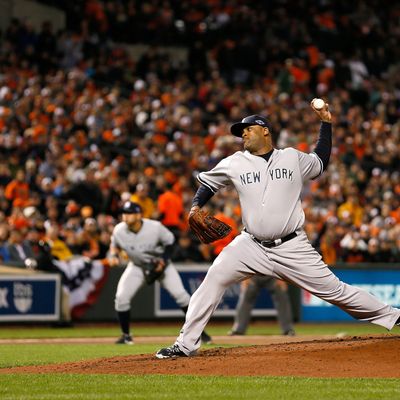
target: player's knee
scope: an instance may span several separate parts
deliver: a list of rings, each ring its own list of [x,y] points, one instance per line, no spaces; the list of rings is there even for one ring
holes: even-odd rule
[[[335,285],[336,286],[330,286],[327,290],[314,294],[318,297],[329,302],[334,303],[339,300],[344,300],[345,284],[339,280]]]
[[[117,312],[121,312],[128,311],[130,308],[130,299],[129,299],[124,296],[116,296],[114,304],[115,304],[115,309]]]
[[[232,284],[233,282],[232,278],[221,268],[211,267],[209,270],[205,279],[206,280],[208,281],[210,285],[215,286],[215,285],[219,286],[226,287]]]

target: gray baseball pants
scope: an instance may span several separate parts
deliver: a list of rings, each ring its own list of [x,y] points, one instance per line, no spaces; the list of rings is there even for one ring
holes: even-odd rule
[[[232,331],[241,334],[245,334],[248,326],[250,322],[252,309],[261,289],[265,287],[271,295],[274,305],[277,311],[277,318],[283,335],[284,334],[289,331],[294,330],[292,310],[288,293],[285,289],[279,286],[274,278],[267,276],[262,276],[258,275],[253,277],[245,288],[241,290],[236,310]]]
[[[243,232],[239,235],[226,247],[214,261],[201,285],[191,297],[185,322],[176,343],[183,352],[188,355],[194,354],[201,344],[200,336],[210,318],[220,302],[227,287],[257,273],[282,279],[294,284],[322,299],[337,306],[355,318],[361,321],[367,321],[384,327],[390,330],[400,316],[400,310],[385,304],[367,292],[357,287],[349,285],[339,280],[322,260],[321,256],[311,245],[304,231],[300,231],[298,236],[273,248],[266,248],[254,241],[248,233]]]

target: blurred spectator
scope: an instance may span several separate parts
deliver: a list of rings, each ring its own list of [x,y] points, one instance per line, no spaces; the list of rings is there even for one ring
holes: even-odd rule
[[[93,218],[89,217],[84,220],[83,227],[79,234],[80,240],[80,248],[81,246],[80,254],[81,254],[91,259],[96,259],[100,258],[99,233],[98,235],[97,221]]]
[[[111,238],[111,233],[107,230],[100,230],[100,234],[98,243],[99,245],[99,249],[98,258],[101,259],[106,259],[110,244]]]
[[[177,240],[180,235],[180,226],[184,211],[182,198],[178,195],[172,190],[172,184],[166,182],[166,189],[158,198],[158,211],[160,215],[159,219],[174,235]]]
[[[329,224],[326,229],[321,239],[320,245],[320,249],[324,262],[329,265],[335,265],[338,259],[338,248],[337,237],[334,225]]]
[[[358,231],[353,230],[347,233],[343,238],[340,243],[342,250],[343,248],[342,255],[343,261],[351,263],[363,262],[365,259],[364,254],[367,250],[367,244],[360,236]]]
[[[221,211],[217,212],[214,216],[218,219],[224,222],[232,227],[232,231],[224,238],[216,241],[212,243],[213,255],[214,259],[222,251],[224,247],[232,241],[239,233],[239,231],[235,220],[233,217],[233,211],[230,205],[223,206]]]
[[[179,262],[202,262],[211,261],[212,258],[209,249],[207,245],[200,244],[194,239],[190,233],[186,232],[181,234],[177,242],[171,255],[172,261]]]
[[[0,223],[0,262],[7,262],[11,259],[8,245],[9,235],[9,228],[7,224],[5,223]]]
[[[69,190],[65,194],[64,192],[64,197],[75,200],[79,205],[84,206],[86,205],[91,207],[93,209],[94,215],[101,211],[103,201],[103,197],[98,183],[95,177],[95,173],[92,169],[87,169],[84,173],[84,177],[80,180],[72,184]]]
[[[155,212],[156,210],[154,202],[149,196],[149,191],[148,184],[144,183],[137,184],[135,193],[130,197],[130,200],[140,205],[143,211],[143,218],[156,218]]]
[[[359,198],[355,195],[349,195],[347,199],[344,203],[340,205],[337,212],[339,219],[349,223],[350,225],[354,225],[358,227],[360,226],[362,221],[363,215],[363,209],[359,203]]]
[[[23,264],[26,259],[34,257],[34,253],[30,242],[24,238],[23,232],[18,229],[12,229],[9,236],[8,245],[9,261],[14,262],[21,263]]]
[[[154,202],[155,213],[179,235],[186,229],[185,210],[189,209],[197,173],[214,165],[228,153],[241,149],[241,143],[229,134],[229,124],[245,113],[265,113],[270,117],[277,146],[291,146],[308,151],[315,138],[308,134],[318,122],[311,116],[304,117],[308,102],[317,95],[327,100],[335,112],[333,147],[330,165],[325,175],[305,188],[303,195],[309,217],[306,228],[312,241],[318,241],[323,256],[332,264],[338,261],[368,259],[370,251],[359,249],[374,238],[380,243],[375,261],[398,260],[400,208],[400,135],[397,87],[399,83],[398,6],[374,1],[370,3],[317,3],[311,8],[300,2],[289,6],[277,0],[221,7],[217,1],[201,4],[165,1],[162,8],[130,2],[100,2],[60,2],[67,14],[67,29],[56,34],[48,22],[37,32],[27,21],[13,20],[0,39],[0,209],[11,230],[19,229],[25,238],[31,228],[43,236],[44,220],[59,226],[62,236],[75,255],[83,249],[81,234],[86,217],[97,219],[100,255],[108,239],[107,224],[100,223],[100,216],[116,217],[125,192],[137,196],[142,185],[148,188],[147,198]],[[118,40],[143,44],[145,49],[135,60]],[[218,210],[221,202],[228,207],[237,202],[235,196],[228,192],[210,201]],[[183,45],[177,53],[161,45]],[[91,207],[92,214],[81,215],[83,207]],[[173,190],[165,189],[166,182],[173,183]],[[244,87],[252,96],[242,97]],[[189,246],[184,234],[182,247]],[[37,210],[31,218],[30,206]]]
[[[5,186],[5,191],[4,193],[6,198],[11,201],[14,206],[20,207],[29,206],[29,186],[25,179],[25,174],[24,170],[20,169],[16,173],[15,178]]]
[[[384,261],[382,260],[381,259],[380,248],[378,239],[375,238],[371,238],[368,242],[367,252],[365,259],[365,261],[370,262],[375,262]]]
[[[58,260],[63,261],[70,260],[73,256],[72,252],[65,242],[60,236],[60,231],[59,227],[55,224],[47,223],[46,226],[46,233],[45,240],[49,247],[50,252],[53,257]]]
[[[7,187],[8,183],[12,180],[11,171],[8,164],[4,162],[2,163],[0,163],[0,185],[3,187]]]

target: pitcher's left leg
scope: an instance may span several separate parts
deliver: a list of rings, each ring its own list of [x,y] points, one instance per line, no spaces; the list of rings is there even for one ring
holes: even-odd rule
[[[318,297],[328,302],[337,306],[355,318],[361,321],[367,321],[384,327],[391,330],[400,316],[400,310],[384,303],[374,296],[362,289],[345,283],[339,280],[322,260],[318,252],[313,248],[304,234],[291,240],[272,250],[271,258],[277,263],[274,267],[274,271],[283,278],[290,281]]]

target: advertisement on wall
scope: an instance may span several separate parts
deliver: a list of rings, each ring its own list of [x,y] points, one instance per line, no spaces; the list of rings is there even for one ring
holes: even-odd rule
[[[155,315],[159,317],[177,317],[182,316],[182,312],[179,307],[165,289],[161,287],[158,281],[155,282]],[[176,266],[186,289],[191,296],[202,282],[207,272],[208,268],[204,266]],[[236,284],[229,287],[226,291],[218,307],[213,316],[216,317],[234,316],[236,306],[240,292],[240,284]],[[266,316],[264,317],[276,316],[276,311],[269,293],[264,289],[262,289],[257,299],[254,307],[252,311],[252,316]]]
[[[400,270],[368,269],[360,270],[338,269],[333,270],[341,281],[361,288],[377,297],[385,303],[395,307],[400,307]],[[302,304],[301,309],[302,321],[318,321],[322,322],[349,321],[354,321],[354,318],[349,315],[336,306],[333,305],[312,295],[303,289],[301,299]]]
[[[55,321],[59,319],[60,315],[60,276],[56,274],[39,274],[29,277],[18,275],[6,275],[0,277],[0,321]]]

